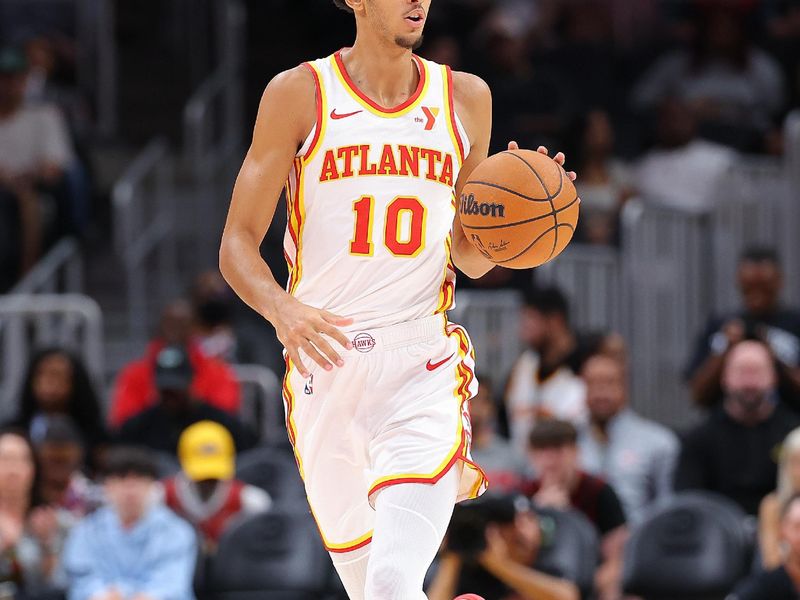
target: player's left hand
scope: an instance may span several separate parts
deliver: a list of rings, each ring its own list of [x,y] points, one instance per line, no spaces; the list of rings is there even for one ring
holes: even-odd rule
[[[564,152],[558,152],[552,159],[561,166],[564,167],[566,159]],[[515,140],[508,143],[508,150],[519,150],[519,145]],[[549,150],[544,146],[539,146],[536,151],[549,157]],[[571,181],[575,181],[577,178],[576,172],[572,171],[566,171],[567,175]]]

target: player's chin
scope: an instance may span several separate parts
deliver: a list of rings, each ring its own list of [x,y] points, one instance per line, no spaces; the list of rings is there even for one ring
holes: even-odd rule
[[[395,43],[399,46],[405,49],[416,50],[422,45],[424,37],[423,33],[422,32],[410,35],[398,35],[395,39]]]

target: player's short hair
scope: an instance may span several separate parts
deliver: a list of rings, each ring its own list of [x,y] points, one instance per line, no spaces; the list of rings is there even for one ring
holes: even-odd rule
[[[577,443],[578,434],[577,430],[573,424],[567,421],[556,419],[544,419],[537,422],[530,434],[529,439],[529,444],[532,449],[537,449],[560,448],[567,446],[575,446]]]
[[[333,0],[334,5],[338,8],[344,11],[348,12],[352,14],[353,10],[346,4],[345,0]]]
[[[568,320],[569,314],[569,304],[565,295],[556,287],[534,287],[527,290],[525,294],[525,306],[532,308],[543,314],[548,315],[558,314],[563,316],[565,320]]]
[[[781,265],[779,255],[774,248],[766,246],[753,246],[745,249],[740,256],[739,263],[755,262],[759,263],[766,262],[773,264],[779,268]]]

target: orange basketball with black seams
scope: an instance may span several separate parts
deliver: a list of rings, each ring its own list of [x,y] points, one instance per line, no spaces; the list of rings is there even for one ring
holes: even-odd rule
[[[520,269],[536,267],[558,256],[572,239],[578,219],[580,202],[575,187],[562,167],[546,155],[528,150],[512,150],[497,154],[486,159],[473,171],[462,191],[458,208],[465,235],[475,247],[491,261],[505,267]]]

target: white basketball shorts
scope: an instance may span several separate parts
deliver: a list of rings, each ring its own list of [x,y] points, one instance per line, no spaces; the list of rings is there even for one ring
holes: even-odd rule
[[[327,549],[331,552],[347,552],[370,543],[374,520],[373,500],[383,487],[403,483],[434,483],[455,466],[462,472],[458,501],[480,496],[488,486],[484,473],[470,458],[471,428],[467,401],[477,392],[478,383],[474,375],[474,351],[466,331],[441,314],[388,327],[356,332],[350,335],[355,349],[341,352],[346,365],[328,372],[304,357],[312,376],[304,379],[289,360],[283,390],[289,434],[312,511]]]

